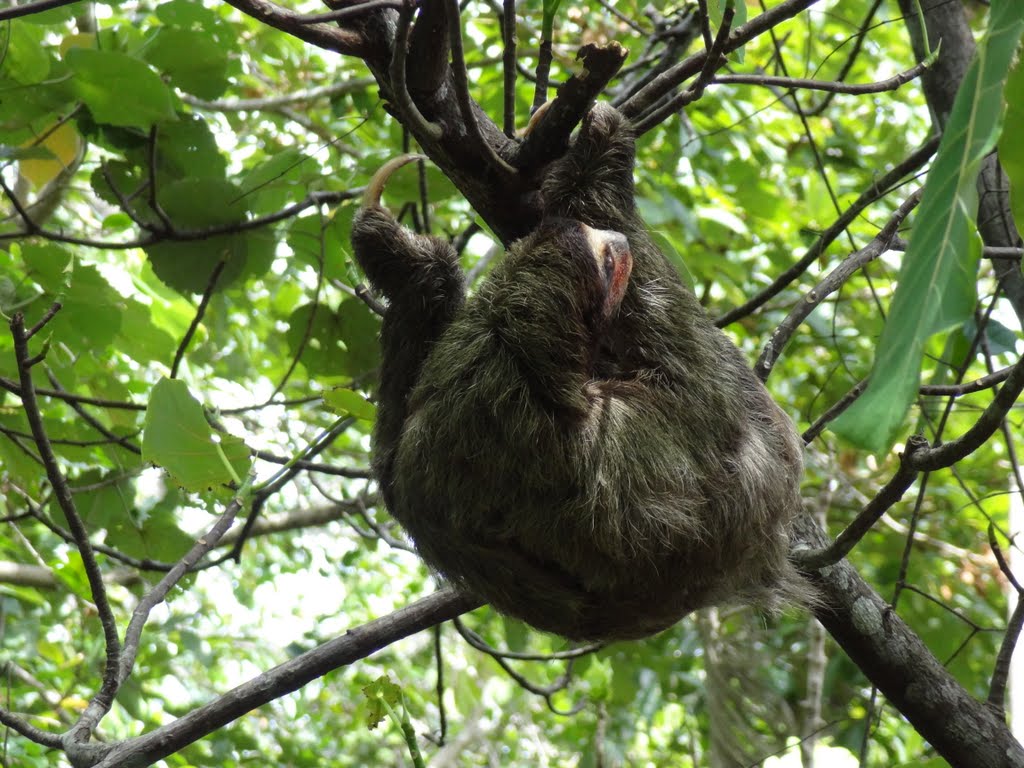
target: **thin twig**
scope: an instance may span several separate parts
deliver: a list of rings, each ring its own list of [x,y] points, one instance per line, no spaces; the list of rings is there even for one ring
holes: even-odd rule
[[[0,22],[32,15],[53,9],[62,7],[76,3],[79,0],[35,0],[35,1],[0,10]]]
[[[503,69],[504,85],[503,100],[504,104],[503,115],[503,128],[506,136],[514,139],[516,127],[515,102],[517,73],[516,69],[517,57],[516,0],[504,0],[502,22],[502,27],[504,47],[503,54]]]
[[[856,400],[866,389],[869,379],[865,377],[855,385],[835,403],[822,414],[801,436],[805,444],[808,444],[818,437],[828,423],[835,419],[856,401]]]
[[[15,192],[9,187],[3,177],[0,173],[0,189],[10,201],[16,212],[23,222],[26,229],[19,233],[13,233],[19,236],[28,236],[41,234],[41,229],[38,224],[34,221],[28,211],[22,204]],[[6,239],[15,239],[9,235]]]
[[[403,0],[366,0],[350,6],[330,11],[325,13],[304,15],[297,17],[298,24],[310,24],[336,22],[359,17],[374,10],[383,9],[402,9],[407,3]]]
[[[707,0],[698,0],[698,5],[701,35],[705,46],[705,50],[710,50],[713,44],[713,38],[711,33],[709,9],[708,10]]]
[[[170,379],[177,378],[179,367],[186,351],[205,314],[220,277],[228,262],[228,259],[221,259],[214,268],[211,274],[198,307],[188,328],[176,350],[170,372]]]
[[[634,121],[639,136],[676,111],[670,108],[660,119],[654,114],[652,108],[673,91],[685,80],[701,71],[708,54],[706,50],[691,56],[664,72],[625,101],[620,108],[624,115]],[[726,54],[742,46],[767,30],[807,9],[817,0],[785,0],[732,32],[722,52]]]
[[[993,670],[987,702],[1000,716],[1005,717],[1005,697],[1013,653],[1016,647],[1024,621],[1024,589],[1014,575],[1007,562],[996,538],[994,525],[990,524],[988,528],[988,540],[1000,570],[1010,583],[1016,594],[1016,603],[1005,632]]]
[[[179,93],[177,97],[190,106],[210,111],[248,111],[273,110],[323,99],[329,99],[370,88],[377,83],[372,77],[352,78],[327,85],[314,87],[266,97],[216,100],[206,100],[184,93]]]
[[[344,467],[304,460],[296,460],[294,465],[303,470],[334,476],[353,478],[370,478],[372,474],[369,469]],[[253,456],[263,461],[280,465],[287,464],[293,460],[289,457],[280,456],[264,450],[253,451]]]
[[[898,228],[920,200],[922,190],[918,189],[907,198],[892,215],[886,224],[866,247],[851,254],[810,291],[805,296],[778,326],[765,346],[755,366],[755,373],[765,381],[795,330],[827,297],[837,290],[856,272],[882,254],[888,247]]]
[[[905,452],[901,456],[899,469],[890,480],[871,500],[857,516],[836,538],[831,544],[823,549],[811,551],[796,551],[792,556],[797,565],[802,569],[815,570],[834,564],[845,557],[884,514],[901,499],[906,490],[912,485],[918,474],[918,470],[912,464],[913,455],[927,448],[927,442],[923,437],[915,435],[908,440]]]
[[[55,301],[46,311],[40,319],[26,332],[25,337],[27,341],[38,333],[52,320],[62,307],[62,305],[59,301]]]
[[[371,293],[368,287],[363,283],[358,283],[354,289],[356,297],[365,303],[369,309],[377,315],[383,317],[386,312],[386,307],[375,298]]]
[[[308,208],[325,204],[332,205],[362,196],[365,188],[360,187],[338,192],[319,191],[310,193],[306,198],[275,213],[222,225],[213,226],[199,230],[176,230],[125,241],[106,241],[67,235],[61,232],[41,229],[25,214],[26,229],[0,233],[0,241],[18,240],[34,234],[51,241],[93,248],[111,250],[124,250],[144,247],[169,240],[177,242],[202,241],[219,235],[239,233],[256,229],[288,219]],[[2,176],[0,176],[0,190],[6,190]],[[18,207],[12,197],[12,204]]]
[[[438,746],[444,746],[447,735],[447,717],[444,696],[445,683],[444,676],[444,660],[442,644],[442,627],[439,623],[433,629],[433,647],[436,676],[435,688],[436,696],[436,704],[439,715]]]
[[[866,208],[889,193],[892,187],[907,175],[922,167],[938,149],[939,138],[935,137],[924,144],[902,162],[872,183],[837,219],[829,228],[824,231],[801,258],[772,281],[772,283],[743,304],[724,314],[715,321],[716,326],[722,328],[749,314],[783,291],[786,287],[803,274]]]
[[[498,653],[477,636],[478,645],[474,646],[491,657],[507,675],[523,688],[529,692],[542,697],[550,710],[555,713],[568,716],[581,710],[585,703],[581,701],[567,711],[558,709],[554,704],[552,696],[567,688],[572,678],[572,668],[576,658],[568,658],[565,672],[554,682],[547,686],[538,685],[513,669],[504,655]],[[457,618],[453,623],[462,636],[470,642],[469,635],[473,633]]]
[[[549,84],[550,67],[553,60],[552,41],[548,39],[544,39],[539,43],[537,64],[535,70],[535,86],[534,97],[531,109],[531,115],[541,108],[547,100],[547,96]]]
[[[702,68],[698,76],[687,90],[688,100],[681,102],[680,107],[698,99],[712,79],[716,70],[725,62],[724,53],[735,14],[735,0],[726,0],[720,25],[712,46],[708,51]]]
[[[951,466],[970,454],[987,441],[990,436],[996,431],[1024,388],[1024,357],[1013,366],[1003,386],[972,427],[959,438],[933,447],[912,457],[915,468],[924,471],[932,471]]]
[[[966,383],[947,385],[922,385],[919,389],[919,394],[933,396],[951,396],[956,397],[981,391],[992,388],[1005,381],[1013,370],[1014,366],[1008,366],[1000,370]]]
[[[73,400],[66,400],[67,404],[88,424],[105,438],[105,444],[113,443],[121,446],[133,454],[141,455],[141,449],[127,437],[116,434],[85,410],[83,405]],[[47,368],[46,374],[51,385],[56,391],[65,392],[53,372]]]
[[[833,81],[751,74],[733,74],[715,75],[710,84],[744,84],[786,88],[790,90],[798,89],[824,91],[833,93],[861,95],[896,90],[908,82],[918,77],[931,62],[922,61],[910,69],[884,80],[860,84],[849,84]]]
[[[149,204],[150,208],[160,221],[165,231],[174,229],[173,222],[161,206],[158,199],[157,150],[158,129],[156,122],[151,126],[148,138],[147,155],[147,160],[149,180],[148,185]]]
[[[516,652],[497,649],[489,644],[477,633],[470,629],[459,619],[455,623],[461,635],[475,649],[492,656],[513,660],[543,662],[547,661],[576,659],[596,652],[604,648],[605,644],[597,643],[589,644],[565,651],[558,651],[550,653],[534,653]]]
[[[170,591],[207,553],[213,549],[231,526],[245,502],[247,490],[253,480],[251,475],[215,523],[140,601],[134,610],[125,635],[124,646],[119,668],[118,683],[123,684],[132,672],[139,648],[142,632],[151,611],[165,599]]]
[[[871,23],[883,0],[874,0],[865,17],[857,29],[857,33],[852,37],[854,44],[852,49],[841,67],[834,80],[838,82],[844,81],[849,74],[863,49]],[[804,108],[803,112],[808,117],[818,116],[828,108],[834,98],[835,93],[828,93],[818,104]],[[851,38],[847,38],[838,45],[823,59],[818,67],[819,71],[830,57],[848,42]]]
[[[116,622],[107,595],[101,572],[85,527],[74,503],[69,485],[60,468],[45,430],[28,363],[30,358],[23,314],[19,312],[12,316],[10,323],[21,387],[21,397],[25,414],[55,497],[67,521],[79,552],[103,631],[105,646],[105,667],[101,687],[89,704],[70,735],[72,741],[86,741],[92,731],[91,720],[94,713],[108,711],[117,688],[117,670],[121,651]]]

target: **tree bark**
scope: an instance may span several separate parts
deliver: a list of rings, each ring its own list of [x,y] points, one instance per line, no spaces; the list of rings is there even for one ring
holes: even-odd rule
[[[939,662],[921,640],[845,559],[811,576],[821,594],[823,606],[815,611],[817,618],[858,667],[928,742],[955,768],[995,768],[999,766],[1024,766],[1024,749],[1013,737],[1005,721],[984,703],[971,696]],[[810,515],[803,514],[797,519],[795,530],[799,545],[819,548],[828,542]]]

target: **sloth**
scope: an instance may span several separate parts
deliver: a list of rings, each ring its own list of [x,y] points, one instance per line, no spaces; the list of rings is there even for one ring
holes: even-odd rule
[[[593,107],[568,152],[547,169],[541,184],[544,218],[535,230],[515,244],[469,299],[456,253],[446,241],[406,231],[379,203],[382,186],[395,168],[413,158],[402,156],[384,166],[371,183],[352,227],[353,252],[372,285],[389,300],[381,331],[382,359],[373,464],[386,506],[412,538],[424,561],[454,585],[539,629],[577,640],[638,639],[667,628],[692,611],[712,605],[744,603],[771,610],[789,603],[814,601],[810,589],[788,560],[788,523],[800,507],[801,443],[791,423],[750,370],[738,350],[712,323],[651,240],[634,204],[634,135],[628,121],[609,105]]]

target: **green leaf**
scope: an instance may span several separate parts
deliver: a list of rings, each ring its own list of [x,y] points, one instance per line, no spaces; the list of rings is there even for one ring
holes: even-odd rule
[[[168,181],[175,181],[192,177],[224,179],[228,159],[222,154],[217,146],[215,137],[208,122],[200,114],[182,115],[178,121],[160,126],[157,138],[157,147],[160,173],[170,178],[160,183],[162,189]],[[233,188],[233,199],[238,196],[237,188]]]
[[[930,336],[966,321],[976,304],[976,273],[980,250],[973,219],[977,209],[976,177],[981,163],[1000,135],[1003,85],[1024,26],[1024,7],[1011,0],[993,0],[988,33],[981,43],[960,87],[935,162],[930,170],[887,320],[879,342],[869,386],[859,400],[831,425],[834,432],[866,450],[880,452],[892,445],[919,387],[924,346]]]
[[[999,142],[998,151],[999,160],[1011,183],[1010,188],[1011,209],[1016,222],[1024,222],[1024,142],[1020,141],[1019,131],[1004,132]],[[1006,106],[1006,124],[1013,126],[1024,126],[1024,66],[1019,56],[1007,79],[1004,94]]]
[[[338,209],[329,221],[320,216],[307,216],[294,220],[288,228],[287,243],[294,250],[298,260],[308,265],[328,279],[347,279],[346,256],[348,248],[348,239],[341,237],[350,229],[352,213],[348,207]]]
[[[202,31],[170,27],[161,28],[153,42],[144,54],[147,61],[166,73],[174,86],[203,99],[214,99],[222,95],[228,86],[227,71],[228,62],[227,53],[210,35]]]
[[[45,79],[49,73],[51,64],[46,48],[41,44],[45,31],[37,26],[31,25],[22,20],[14,20],[5,25],[3,57],[0,61],[0,73],[23,85],[39,83]]]
[[[98,351],[104,349],[114,338],[120,329],[122,322],[121,314],[125,300],[107,281],[95,267],[78,265],[74,269],[69,286],[62,298],[63,307],[49,327],[54,335],[71,344],[74,349],[86,348]]]
[[[371,370],[379,365],[380,351],[378,339],[380,320],[361,300],[349,298],[341,303],[336,314],[341,327],[341,336],[345,345],[344,366],[350,375],[359,375]]]
[[[128,301],[122,313],[123,324],[117,338],[117,349],[140,363],[155,361],[168,361],[172,359],[176,346],[176,340],[163,329],[154,324],[151,315],[151,308],[136,301]]]
[[[55,295],[62,293],[68,286],[72,274],[71,259],[71,254],[59,246],[51,243],[36,244],[27,242],[22,249],[22,258],[28,275],[42,288],[48,292]]]
[[[219,23],[220,19],[214,11],[190,0],[173,0],[160,4],[156,9],[156,16],[165,24],[169,26],[208,28],[212,27]]]
[[[159,76],[140,60],[119,52],[74,48],[67,52],[66,61],[75,75],[73,86],[76,93],[88,107],[97,122],[115,126],[132,127],[147,130],[153,123],[173,121],[176,117],[172,95]]]
[[[385,704],[389,705],[392,709],[400,704],[402,697],[401,689],[397,684],[393,683],[386,674],[361,689],[367,700],[367,716],[366,720],[368,728],[372,730],[388,716],[388,708]]]
[[[142,449],[144,461],[155,463],[169,472],[176,483],[188,490],[197,491],[232,482],[233,477],[221,458],[221,449],[233,468],[236,476],[245,478],[250,466],[249,451],[242,440],[233,436],[218,433],[219,448],[198,401],[192,396],[183,382],[164,378],[154,387],[146,413]]]
[[[138,514],[134,507],[135,483],[115,474],[103,475],[95,471],[84,475],[79,482],[88,489],[75,496],[79,512],[90,530],[102,529],[106,532],[105,543],[132,557],[171,561],[177,560],[193,545],[193,540],[178,528],[173,518],[165,512],[147,517]]]
[[[333,412],[342,415],[350,415],[356,418],[373,422],[376,418],[376,406],[356,391],[344,388],[333,388],[324,392],[323,397],[324,401]]]
[[[365,373],[375,367],[379,358],[379,346],[377,341],[378,321],[360,300],[344,300],[335,313],[326,306],[309,304],[299,307],[290,315],[286,338],[292,355],[302,351],[300,359],[312,376],[352,376]]]
[[[203,293],[207,288],[214,270],[222,260],[227,262],[218,280],[217,289],[222,289],[243,274],[247,265],[249,240],[245,233],[225,233],[200,240],[176,242],[160,242],[145,248],[154,272],[164,283],[180,292]],[[225,180],[208,178],[189,178],[166,185],[161,191],[160,202],[165,214],[182,230],[201,230],[238,223],[245,219],[246,209],[240,200],[237,187]]]
[[[712,28],[712,38],[716,35],[720,29],[725,10],[728,0],[708,0],[708,13]],[[730,31],[746,23],[748,15],[746,0],[736,0],[732,3],[734,15],[730,25]],[[745,48],[741,47],[729,55],[739,63],[744,63]]]
[[[22,255],[28,273],[45,293],[45,301],[35,302],[26,312],[26,319],[35,322],[53,301],[60,300],[62,307],[45,331],[76,349],[102,349],[111,342],[121,327],[121,314],[125,301],[94,266],[73,263],[68,252],[53,244],[29,245],[24,246]]]

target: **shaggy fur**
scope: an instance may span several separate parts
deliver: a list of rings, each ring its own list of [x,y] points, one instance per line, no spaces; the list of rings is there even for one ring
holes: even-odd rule
[[[456,255],[444,241],[411,235],[374,203],[359,212],[353,228],[354,251],[370,280],[390,301],[382,332],[383,361],[374,464],[386,504],[411,535],[424,559],[452,582],[538,628],[576,639],[605,640],[642,637],[665,628],[699,607],[743,601],[766,607],[806,598],[808,589],[787,560],[787,526],[800,504],[801,444],[792,426],[725,335],[716,329],[650,239],[633,203],[634,140],[629,123],[612,108],[599,105],[591,112],[570,152],[550,168],[542,188],[546,223],[516,244],[468,302]],[[633,257],[632,275],[617,312],[610,320],[599,311],[607,294],[577,223],[626,234]]]

